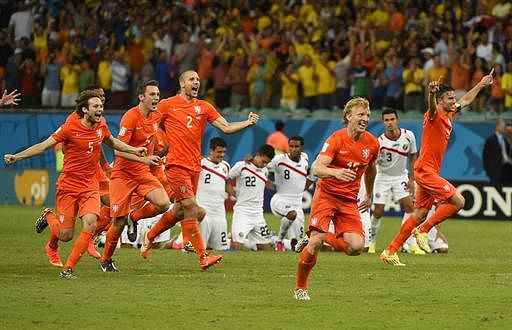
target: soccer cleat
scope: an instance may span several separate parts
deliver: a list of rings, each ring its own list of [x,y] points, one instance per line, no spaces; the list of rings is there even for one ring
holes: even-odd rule
[[[149,239],[148,236],[149,230],[145,229],[142,233],[143,240],[140,248],[140,256],[146,259],[149,257],[149,252],[151,248],[152,243]]]
[[[54,249],[49,246],[49,244],[48,243],[45,247],[46,255],[47,253],[48,261],[54,266],[59,267],[63,267],[63,264],[61,260],[60,256],[58,252],[58,248]]]
[[[130,242],[132,242],[132,243],[136,241],[138,232],[137,231],[137,223],[132,221],[130,217],[130,215],[128,215],[127,220],[127,236]]]
[[[100,259],[101,257],[100,253],[96,250],[95,243],[95,241],[92,237],[89,241],[88,247],[87,251],[89,255],[90,256],[96,259]]]
[[[210,255],[207,253],[205,253],[200,259],[200,265],[203,270],[205,270],[221,261],[223,257],[220,255]]]
[[[385,250],[381,253],[380,258],[384,263],[389,264],[395,266],[405,266],[405,264],[401,263],[396,253],[391,254],[390,255],[388,250]]]
[[[421,232],[418,226],[412,230],[412,233],[416,239],[417,244],[421,249],[427,253],[431,253],[431,250],[429,244],[429,240],[428,233]]]
[[[427,253],[419,247],[418,244],[414,244],[410,246],[408,253],[411,254],[420,255],[424,255]]]
[[[187,244],[183,245],[182,249],[181,247],[182,252],[187,253],[196,253],[195,249],[190,241]]]
[[[72,268],[67,268],[69,269],[62,270],[60,273],[60,277],[62,278],[71,279],[75,279],[76,277],[76,275],[74,273]]]
[[[299,288],[294,291],[294,297],[296,300],[309,301],[310,299],[308,292],[308,290],[302,289]]]
[[[368,248],[368,252],[369,254],[373,254],[376,253],[376,242],[374,241],[370,243]]]
[[[118,270],[114,263],[112,259],[110,259],[102,263],[100,260],[100,266],[102,271],[105,272],[118,272]]]
[[[49,208],[44,208],[41,214],[41,216],[36,219],[35,225],[35,229],[37,233],[41,233],[48,225],[48,223],[45,217],[52,210]]]
[[[280,252],[284,252],[285,250],[284,242],[282,241],[276,241],[275,246],[276,251]]]
[[[299,240],[295,246],[295,252],[299,253],[303,252],[302,251],[307,245],[309,241],[309,240],[308,236],[304,236]]]

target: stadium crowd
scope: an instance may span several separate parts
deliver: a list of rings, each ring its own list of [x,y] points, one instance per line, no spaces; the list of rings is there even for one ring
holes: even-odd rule
[[[158,81],[163,98],[173,95],[178,89],[178,74],[189,69],[197,70],[202,82],[200,94],[220,108],[230,107],[331,109],[342,106],[352,95],[369,98],[373,108],[387,107],[412,111],[424,111],[426,87],[430,81],[439,80],[451,84],[459,97],[494,67],[496,83],[479,95],[472,105],[473,111],[512,111],[512,37],[511,2],[506,0],[465,1],[449,0],[359,1],[341,0],[303,1],[283,0],[254,2],[245,0],[221,1],[194,0],[169,2],[160,0],[122,1],[13,1],[1,0],[0,5],[0,72],[2,87],[10,91],[17,88],[23,94],[22,107],[72,107],[79,92],[90,85],[97,85],[107,91],[107,107],[125,109],[136,101],[136,87],[140,81],[154,79]]]

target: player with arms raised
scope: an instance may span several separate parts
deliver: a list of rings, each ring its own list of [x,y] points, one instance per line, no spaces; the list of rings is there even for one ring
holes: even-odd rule
[[[387,248],[380,256],[381,260],[385,263],[397,266],[405,266],[400,261],[396,252],[411,234],[415,236],[418,246],[427,253],[431,253],[428,241],[428,233],[430,229],[458,212],[464,205],[464,198],[451,183],[439,175],[442,159],[446,150],[451,133],[454,115],[463,108],[469,105],[483,88],[493,83],[493,69],[489,74],[485,76],[468,92],[457,102],[453,88],[439,83],[439,81],[434,81],[429,84],[428,111],[424,114],[422,140],[420,154],[414,166],[414,174],[417,185],[414,212],[402,225],[399,232]],[[425,221],[426,216],[435,202],[439,203],[434,213],[429,219]]]

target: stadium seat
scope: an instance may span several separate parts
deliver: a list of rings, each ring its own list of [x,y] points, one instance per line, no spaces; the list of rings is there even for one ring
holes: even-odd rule
[[[311,112],[309,109],[305,108],[297,108],[296,110],[292,111],[291,112],[291,118],[294,119],[303,119],[307,118],[311,116]]]
[[[333,114],[331,110],[325,109],[317,109],[312,111],[312,117],[313,119],[324,120],[328,120],[333,119]]]
[[[251,112],[257,113],[259,112],[258,109],[257,109],[253,107],[247,107],[238,111],[237,116],[238,117],[247,117],[247,115]]]
[[[221,112],[224,117],[233,116],[234,116],[238,115],[239,111],[239,109],[235,107],[227,107],[223,109],[222,110]]]
[[[258,114],[262,117],[272,119],[284,119],[286,116],[286,110],[277,108],[263,108],[258,111]]]

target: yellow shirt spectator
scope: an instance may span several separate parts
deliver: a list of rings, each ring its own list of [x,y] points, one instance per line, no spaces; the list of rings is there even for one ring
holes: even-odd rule
[[[503,90],[504,90],[506,94],[505,99],[505,107],[507,110],[511,108],[512,108],[512,72],[506,72],[502,77],[501,82],[501,86]]]
[[[110,61],[106,60],[101,60],[98,66],[97,74],[98,80],[100,87],[106,90],[111,90],[112,73],[110,65]]]
[[[381,8],[378,8],[370,14],[368,18],[368,21],[378,26],[386,25],[387,24],[389,19],[389,15],[387,11],[382,10]]]
[[[314,96],[318,94],[318,87],[317,81],[315,75],[315,70],[313,65],[307,66],[303,65],[298,68],[298,75],[302,85],[304,97],[310,97]]]
[[[443,83],[447,83],[448,71],[446,67],[432,67],[427,71],[426,75],[427,79],[427,82],[429,82],[440,79],[441,77],[441,82]]]
[[[297,100],[298,98],[298,85],[299,77],[297,73],[293,73],[289,78],[286,74],[282,73],[280,78],[282,83],[281,94],[281,98],[285,100]]]
[[[417,68],[413,70],[407,68],[403,71],[402,78],[405,83],[406,81],[404,89],[404,94],[408,94],[414,92],[419,92],[421,93],[423,89],[422,84],[424,76],[424,72],[422,68]],[[409,78],[412,80],[408,81],[408,79]]]
[[[317,62],[315,66],[316,72],[317,77],[319,82],[318,87],[318,94],[327,94],[335,92],[336,88],[336,79],[335,74],[331,71],[333,71],[336,64],[334,61],[327,61],[327,67],[323,64],[321,62]]]
[[[67,94],[79,93],[79,72],[77,67],[68,64],[61,68],[60,74],[60,78],[62,82],[62,93]]]

